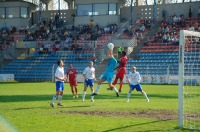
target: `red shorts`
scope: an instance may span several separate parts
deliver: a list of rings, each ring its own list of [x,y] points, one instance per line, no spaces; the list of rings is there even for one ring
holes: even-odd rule
[[[126,68],[125,67],[121,67],[123,68],[118,69],[118,71],[116,75],[116,77],[121,78],[123,79],[126,72]]]
[[[71,86],[77,86],[77,81],[75,80],[69,80],[70,87]]]

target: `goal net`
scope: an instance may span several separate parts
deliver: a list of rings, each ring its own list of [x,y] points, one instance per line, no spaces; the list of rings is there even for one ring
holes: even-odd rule
[[[179,77],[178,92],[178,110],[178,123],[179,127],[189,129],[200,130],[200,85],[199,87],[200,81],[200,34],[199,32],[195,32],[183,30],[180,31],[179,56],[179,72],[178,79]]]

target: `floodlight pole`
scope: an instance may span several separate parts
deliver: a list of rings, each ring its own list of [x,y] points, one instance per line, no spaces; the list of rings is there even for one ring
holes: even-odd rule
[[[156,4],[156,0],[154,0],[153,11],[153,22],[157,21],[156,20],[156,16],[157,18],[156,14],[157,10],[156,12],[157,9]]]
[[[60,0],[58,0],[58,26],[60,29],[60,21],[61,17],[60,14],[61,16],[60,9]]]
[[[133,25],[133,8],[132,3],[133,5],[133,0],[131,0],[130,9],[130,25]]]
[[[39,0],[39,25],[40,25],[42,21],[41,14],[42,8],[42,4],[41,0]]]

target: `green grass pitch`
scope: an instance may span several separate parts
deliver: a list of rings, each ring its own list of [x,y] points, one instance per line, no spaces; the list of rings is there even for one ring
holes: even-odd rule
[[[42,83],[0,83],[0,130],[6,131],[35,132],[53,132],[57,131],[62,132],[120,132],[147,131],[145,132],[154,131],[183,131],[177,127],[178,123],[177,119],[178,107],[178,85],[142,85],[143,89],[147,94],[150,100],[148,104],[140,92],[133,91],[129,103],[126,102],[126,96],[129,89],[128,85],[124,83],[123,90],[118,99],[113,91],[106,91],[107,84],[103,84],[99,91],[99,95],[95,96],[95,102],[90,102],[90,89],[88,88],[85,102],[82,102],[83,83],[78,83],[79,94],[79,98],[73,99],[71,93],[68,83],[65,83],[65,89],[62,101],[64,107],[58,107],[56,104],[53,109],[49,104],[55,91],[55,83],[44,82]]]

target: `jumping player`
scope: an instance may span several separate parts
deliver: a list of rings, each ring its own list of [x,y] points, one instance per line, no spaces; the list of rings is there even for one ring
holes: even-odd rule
[[[89,66],[84,69],[83,73],[84,81],[85,79],[84,85],[84,89],[82,95],[82,102],[84,102],[86,93],[87,87],[90,86],[91,92],[92,95],[94,92],[93,85],[94,87],[94,81],[96,81],[95,72],[95,68],[93,67],[93,63],[91,60],[89,63]],[[94,102],[94,96],[91,96],[91,101]]]
[[[116,85],[118,81],[119,78],[120,82],[119,92],[122,92],[121,88],[122,90],[123,80],[124,76],[126,72],[126,67],[128,59],[126,55],[126,52],[124,51],[122,51],[122,57],[120,58],[119,65],[114,69],[117,69],[117,72],[114,82],[111,84]],[[113,90],[111,88],[107,88],[107,90]]]
[[[58,104],[56,105],[60,106],[64,106],[61,104],[61,101],[64,89],[64,81],[66,81],[66,76],[64,76],[64,70],[63,66],[64,64],[62,60],[58,60],[57,62],[58,66],[55,73],[56,89],[56,93],[53,97],[52,102],[51,101],[50,106],[54,107],[54,102],[58,96]]]
[[[72,63],[69,63],[69,68],[66,73],[67,75],[67,80],[69,77],[69,82],[71,89],[71,93],[72,91],[73,98],[78,98],[78,93],[77,84],[76,77],[78,73],[76,69],[74,67],[73,69]],[[74,91],[75,88],[75,93]]]
[[[140,84],[139,84],[141,80],[141,76],[140,76],[139,72],[136,71],[136,67],[133,66],[132,69],[132,73],[131,71],[127,77],[128,83],[130,87],[130,90],[127,95],[127,100],[125,101],[129,102],[129,99],[132,91],[135,89],[143,94],[146,99],[147,102],[149,102],[149,100],[146,93],[144,92]]]
[[[106,70],[103,74],[100,80],[98,82],[98,86],[97,84],[95,92],[90,96],[92,96],[97,95],[102,83],[102,82],[107,81],[110,88],[114,89],[114,90],[116,93],[117,97],[119,97],[119,95],[118,91],[114,85],[112,83],[112,79],[114,74],[114,70],[117,65],[117,61],[114,57],[113,55],[113,51],[114,45],[112,43],[108,43],[113,46],[108,46],[108,48],[107,55],[109,59],[108,60],[108,64]]]

